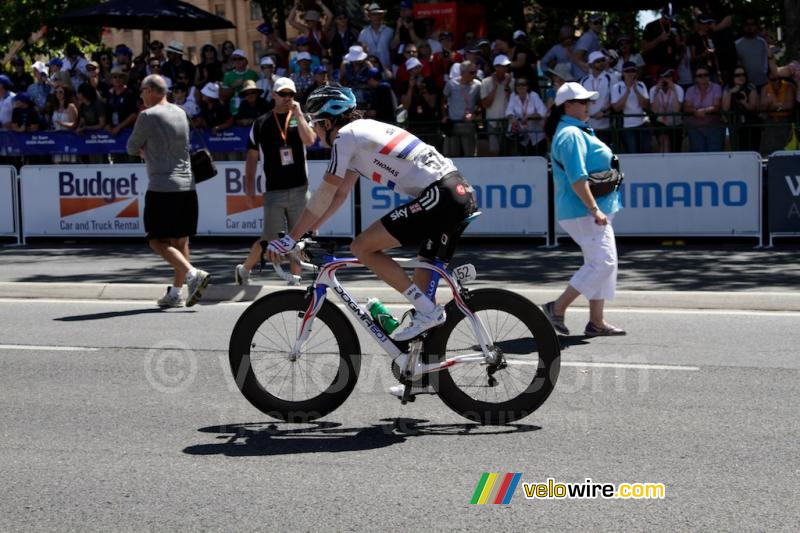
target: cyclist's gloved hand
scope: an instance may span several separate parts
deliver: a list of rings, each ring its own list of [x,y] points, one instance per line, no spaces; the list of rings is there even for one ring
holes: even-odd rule
[[[270,255],[275,254],[281,256],[289,254],[296,246],[296,241],[291,236],[287,235],[278,239],[270,241],[267,250]]]

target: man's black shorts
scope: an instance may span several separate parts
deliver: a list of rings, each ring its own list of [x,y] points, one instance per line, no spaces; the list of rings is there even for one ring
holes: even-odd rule
[[[418,197],[408,203],[394,209],[382,217],[381,221],[386,230],[404,246],[420,244],[419,255],[430,260],[438,258],[445,262],[450,260],[455,250],[455,244],[465,227],[464,222],[477,208],[474,191],[467,181],[457,172],[453,172],[425,188]]]
[[[196,191],[165,192],[147,191],[145,196],[144,217],[144,225],[148,240],[159,239],[190,237],[196,235],[198,216],[198,201]]]

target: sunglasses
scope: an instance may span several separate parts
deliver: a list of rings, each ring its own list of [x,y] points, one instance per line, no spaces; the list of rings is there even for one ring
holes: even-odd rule
[[[698,78],[704,78],[709,77],[709,74],[707,73],[697,73],[695,76]]]
[[[588,106],[590,102],[588,101],[590,100],[582,100],[575,99],[569,101],[573,103],[574,104],[579,104],[586,105]]]
[[[97,67],[91,66],[87,66],[86,69],[88,71],[96,71],[97,69]]]
[[[277,95],[285,98],[289,98],[294,97],[295,93],[288,91],[281,91],[281,92],[274,93],[277,94]]]
[[[742,72],[736,72],[738,73],[734,73],[734,77],[745,77],[746,75],[746,73]]]
[[[160,70],[161,65],[158,63],[154,63],[149,65],[151,69],[155,68],[159,68]]]

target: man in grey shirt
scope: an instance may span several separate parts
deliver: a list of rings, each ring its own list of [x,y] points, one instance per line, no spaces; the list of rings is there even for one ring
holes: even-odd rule
[[[469,61],[463,61],[460,65],[460,77],[448,81],[443,90],[444,99],[442,100],[443,112],[445,119],[445,132],[444,155],[448,157],[456,157],[461,156],[472,157],[476,155],[477,133],[475,122],[480,111],[480,97],[481,83],[475,77],[477,73],[477,66]]]
[[[189,124],[187,115],[181,108],[167,102],[167,84],[159,74],[146,76],[141,84],[141,97],[147,109],[139,114],[127,144],[127,152],[132,155],[139,155],[145,159],[149,183],[145,198],[144,223],[149,246],[175,269],[173,285],[168,287],[165,295],[156,302],[163,308],[195,305],[210,281],[210,276],[207,272],[194,268],[190,262],[189,238],[196,233],[198,214],[198,204],[194,181],[191,172],[189,150]],[[188,287],[188,298],[184,300],[180,293],[185,281]]]

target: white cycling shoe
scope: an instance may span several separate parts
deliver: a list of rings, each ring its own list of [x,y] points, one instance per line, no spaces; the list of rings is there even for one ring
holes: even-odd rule
[[[425,386],[412,386],[410,393],[411,395],[426,394],[435,394],[435,391],[432,386],[429,385]],[[399,384],[389,388],[389,393],[394,396],[401,398],[403,397],[405,389],[405,385]]]
[[[416,311],[412,311],[412,317],[410,323],[405,328],[394,333],[392,339],[399,341],[404,341],[412,339],[432,328],[440,325],[444,323],[446,319],[446,314],[443,306],[437,305],[431,313],[424,314]]]

